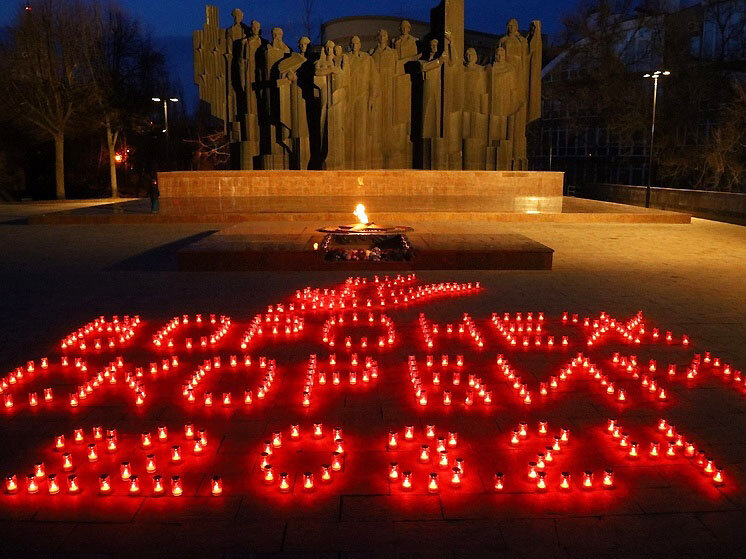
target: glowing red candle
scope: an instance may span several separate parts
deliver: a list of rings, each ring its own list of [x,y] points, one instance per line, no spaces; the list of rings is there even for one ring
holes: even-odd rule
[[[141,434],[141,444],[142,448],[150,448],[152,445],[152,438],[150,432],[146,432]]]
[[[168,431],[166,426],[159,426],[158,429],[158,440],[162,442],[167,441],[168,437]]]
[[[588,471],[585,471],[583,475],[583,480],[582,485],[584,489],[592,489],[593,487],[593,476],[592,472]]]
[[[427,488],[429,493],[433,494],[439,492],[439,476],[437,472],[433,472],[429,474],[429,479]]]
[[[51,402],[53,399],[53,393],[52,388],[44,388],[44,398],[45,402]]]
[[[111,492],[111,486],[110,479],[108,474],[101,474],[99,477],[99,492],[102,494],[107,494]]]
[[[129,479],[129,493],[134,495],[140,493],[140,483],[139,479],[137,475],[132,475]]]
[[[163,495],[165,491],[162,480],[162,476],[158,475],[154,475],[152,479],[153,483],[153,495],[158,496]]]
[[[181,449],[179,445],[174,445],[171,449],[171,461],[175,463],[177,463],[181,462],[182,458]]]
[[[649,455],[654,458],[659,456],[660,447],[660,443],[656,442],[651,442],[650,445]]]
[[[279,491],[283,493],[285,493],[289,492],[290,488],[290,486],[288,480],[288,473],[284,472],[283,471],[280,475]]]
[[[68,493],[73,494],[77,493],[81,490],[77,480],[77,475],[72,474],[67,476],[67,489]]]
[[[313,437],[316,439],[321,439],[323,436],[323,425],[320,423],[314,423],[313,428]]]
[[[108,436],[107,437],[107,443],[106,450],[108,453],[112,453],[116,452],[117,448],[117,441],[116,437],[110,435]],[[90,447],[92,445],[89,445],[89,449]]]
[[[314,487],[314,480],[312,472],[305,472],[303,475],[303,491],[313,491]]]
[[[18,490],[18,486],[17,477],[15,474],[11,474],[6,476],[5,489],[8,494],[15,494]]]
[[[421,448],[419,458],[420,462],[421,462],[425,463],[430,461],[430,450],[429,445],[422,445]]]
[[[29,474],[27,477],[26,489],[29,494],[36,494],[39,490],[39,486],[36,478],[33,474]]]
[[[603,482],[603,488],[610,489],[614,488],[614,473],[612,469],[606,469],[604,473]]]
[[[712,478],[715,485],[724,485],[725,481],[724,480],[724,470],[721,468],[716,468],[716,471]]]
[[[131,476],[132,474],[131,467],[129,462],[122,462],[120,466],[120,475],[122,480],[124,481],[128,480]]]
[[[172,476],[171,481],[171,492],[173,496],[177,497],[183,495],[183,485],[180,476]]]
[[[96,462],[98,459],[98,454],[96,444],[92,443],[88,445],[88,449],[87,456],[89,462]]]
[[[445,469],[449,467],[448,452],[445,450],[441,450],[443,451],[439,451],[439,455],[438,466]]]

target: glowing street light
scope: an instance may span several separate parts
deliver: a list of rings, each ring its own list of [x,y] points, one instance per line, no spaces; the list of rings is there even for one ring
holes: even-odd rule
[[[655,127],[658,91],[659,78],[670,76],[671,72],[666,70],[665,71],[657,70],[653,72],[644,74],[644,78],[654,80],[653,111],[652,116],[651,135],[649,161],[648,178],[648,184],[646,190],[646,202],[645,207],[649,209],[650,203],[652,180],[653,150],[654,145]]]
[[[168,102],[174,103],[178,103],[179,99],[174,97],[170,98],[151,97],[152,101],[156,103],[162,103],[164,112],[164,127],[162,131],[163,133],[168,134]]]

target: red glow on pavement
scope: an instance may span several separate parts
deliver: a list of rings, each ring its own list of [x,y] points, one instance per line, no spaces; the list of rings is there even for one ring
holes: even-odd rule
[[[568,499],[624,499],[646,469],[662,463],[685,472],[680,478],[702,492],[727,490],[734,484],[718,458],[718,448],[691,436],[684,422],[669,420],[685,392],[706,376],[746,394],[742,371],[699,348],[687,335],[649,325],[641,312],[631,318],[563,312],[559,317],[540,311],[471,313],[458,308],[458,298],[480,294],[479,283],[420,284],[411,276],[352,278],[337,287],[303,289],[243,320],[219,314],[180,315],[154,325],[136,315],[98,317],[66,335],[46,356],[12,367],[0,381],[5,418],[26,422],[31,429],[45,413],[62,417],[57,435],[28,436],[36,461],[26,462],[21,453],[7,458],[2,506],[11,506],[23,495],[40,501],[65,498],[104,499],[113,494],[153,497],[252,495],[276,499],[324,499],[347,491],[434,494],[484,492],[568,495]],[[561,421],[563,406],[590,397],[603,416]],[[126,410],[106,425],[92,425],[88,419],[101,406]],[[243,432],[240,422],[267,417],[265,432]],[[639,410],[651,421],[631,420]],[[161,408],[174,411],[161,417]]]

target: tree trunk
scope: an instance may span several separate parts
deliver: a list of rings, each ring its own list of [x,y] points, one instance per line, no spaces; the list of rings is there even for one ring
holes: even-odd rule
[[[109,159],[110,178],[111,194],[112,198],[117,198],[119,197],[117,181],[115,151],[116,147],[117,135],[112,130],[108,121],[107,120],[106,130]]]
[[[56,194],[56,199],[63,200],[66,198],[65,193],[64,159],[64,134],[61,133],[54,135],[55,151],[55,172]]]

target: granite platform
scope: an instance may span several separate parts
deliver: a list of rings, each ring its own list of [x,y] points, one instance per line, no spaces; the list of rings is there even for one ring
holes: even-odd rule
[[[523,235],[515,234],[438,233],[434,227],[421,227],[421,232],[409,233],[407,237],[414,250],[412,261],[390,262],[360,261],[328,262],[323,257],[323,253],[315,248],[322,244],[324,235],[317,232],[312,224],[289,224],[272,232],[263,231],[257,224],[248,223],[225,229],[181,249],[177,255],[179,269],[187,271],[241,271],[264,270],[268,271],[397,270],[443,270],[466,269],[493,270],[551,270],[554,250]]]
[[[562,197],[559,209],[545,210],[537,202],[520,210],[507,210],[490,196],[372,196],[362,197],[350,195],[333,197],[317,196],[273,196],[230,198],[161,198],[160,213],[151,214],[149,199],[139,199],[60,211],[57,206],[44,213],[28,215],[27,222],[31,224],[163,224],[194,223],[231,224],[247,222],[319,222],[323,225],[346,223],[352,219],[352,213],[357,203],[364,202],[370,215],[379,223],[428,222],[473,223],[638,223],[681,224],[690,223],[692,217],[687,214],[570,197]]]

